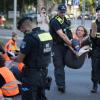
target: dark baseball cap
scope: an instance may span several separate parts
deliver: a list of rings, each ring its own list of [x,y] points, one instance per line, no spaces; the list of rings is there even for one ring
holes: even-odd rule
[[[67,8],[65,4],[60,4],[58,7],[58,11],[65,13]]]
[[[99,10],[100,10],[100,4],[98,7],[97,5],[96,12]]]
[[[24,17],[20,19],[17,24],[17,29],[21,29],[20,28],[23,23],[23,22],[27,20],[32,21],[32,18],[30,17]]]

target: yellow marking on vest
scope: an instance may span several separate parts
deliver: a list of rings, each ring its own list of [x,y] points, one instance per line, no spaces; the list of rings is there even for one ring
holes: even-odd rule
[[[50,33],[43,33],[38,35],[40,40],[41,41],[45,41],[52,40],[52,35],[51,37]]]

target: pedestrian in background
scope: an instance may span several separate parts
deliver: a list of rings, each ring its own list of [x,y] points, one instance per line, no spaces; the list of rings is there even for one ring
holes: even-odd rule
[[[45,93],[45,82],[47,75],[48,67],[47,69],[49,62],[50,64],[51,54],[51,44],[52,38],[50,34],[48,33],[41,33],[42,31],[41,32],[40,28],[33,28],[33,23],[31,18],[29,17],[25,17],[21,19],[20,19],[18,23],[18,29],[22,32],[24,33],[24,38],[20,47],[20,51],[18,56],[12,59],[17,62],[24,62],[24,67],[22,71],[22,86],[21,90],[22,100],[47,100]],[[46,39],[45,37],[46,35]]]
[[[90,35],[92,43],[92,53],[91,57],[92,61],[92,68],[91,75],[91,79],[93,83],[93,86],[91,91],[92,93],[96,93],[98,88],[98,85],[100,81],[100,4],[96,9],[96,20],[93,21],[91,27],[91,31]]]
[[[53,50],[52,48],[53,53],[53,57],[54,71],[55,80],[57,85],[58,91],[61,91],[59,92],[64,93],[65,91],[65,70],[64,72],[65,64],[65,56],[69,45],[70,47],[71,45],[71,40],[69,39],[72,39],[72,34],[70,28],[70,24],[66,17],[65,18],[66,10],[66,6],[64,4],[60,4],[58,7],[58,11],[57,15],[50,20],[50,25],[49,23],[50,28],[50,32],[53,38]]]
[[[49,31],[49,25],[48,27],[49,22],[49,18],[47,14],[46,9],[45,7],[42,7],[40,12],[41,13],[37,15],[37,19],[38,27],[40,27],[42,30]]]

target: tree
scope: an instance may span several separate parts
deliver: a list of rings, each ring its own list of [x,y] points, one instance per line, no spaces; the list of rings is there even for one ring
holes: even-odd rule
[[[90,12],[88,13],[93,15],[94,13],[95,5],[94,7],[95,0],[84,0],[85,1],[85,11],[88,12]],[[83,0],[81,0],[80,1],[80,9],[82,12]]]

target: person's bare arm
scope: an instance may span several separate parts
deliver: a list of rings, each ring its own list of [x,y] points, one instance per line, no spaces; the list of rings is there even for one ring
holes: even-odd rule
[[[67,36],[63,33],[62,29],[61,29],[57,31],[57,34],[64,40],[67,45],[71,46],[71,42]]]
[[[15,62],[19,62],[20,63],[21,61],[22,63],[25,57],[25,55],[19,52],[18,56],[17,56],[13,58],[12,58]]]
[[[92,29],[90,36],[91,34],[91,37],[94,37],[92,38],[96,37],[97,27],[95,22],[93,22],[91,26],[91,30]]]

